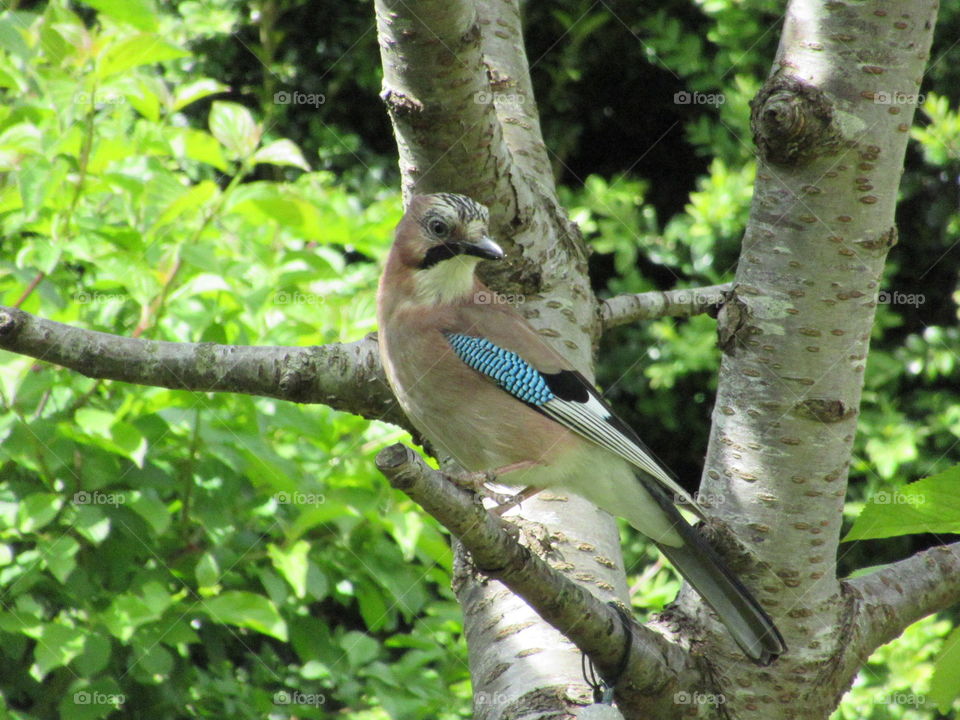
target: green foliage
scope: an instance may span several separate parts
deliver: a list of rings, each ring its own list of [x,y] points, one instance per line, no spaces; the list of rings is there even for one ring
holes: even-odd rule
[[[164,717],[326,717],[343,711],[376,717],[447,718],[463,716],[447,688],[468,694],[460,615],[450,592],[451,554],[445,535],[384,484],[371,463],[376,450],[400,434],[320,406],[302,407],[266,399],[140,388],[92,380],[22,357],[6,355],[0,365],[0,590],[0,654],[6,669],[0,690],[3,715],[24,718],[101,718],[116,712]],[[377,268],[369,259],[382,255],[401,210],[396,192],[347,188],[328,172],[314,172],[298,146],[263,121],[258,108],[219,99],[197,114],[194,106],[226,89],[222,83],[194,74],[186,20],[158,12],[152,3],[96,1],[97,19],[59,2],[38,13],[8,12],[0,16],[0,79],[7,95],[0,109],[0,224],[0,293],[2,301],[53,320],[124,335],[203,342],[307,345],[355,339],[370,331]],[[286,179],[263,180],[265,166],[290,169]]]
[[[960,465],[948,470],[917,482],[888,490],[882,490],[874,495],[860,513],[844,541],[891,537],[900,535],[926,533],[960,534],[960,499],[955,491],[960,477]]]
[[[944,638],[950,631],[952,623],[932,617],[928,617],[910,626],[901,637],[875,651],[870,657],[839,708],[830,720],[924,720],[936,716],[937,701],[932,694],[933,660],[944,645]]]
[[[954,627],[949,636],[944,640],[936,660],[934,671],[930,684],[930,699],[943,714],[948,713],[956,698],[960,687],[960,628]]]

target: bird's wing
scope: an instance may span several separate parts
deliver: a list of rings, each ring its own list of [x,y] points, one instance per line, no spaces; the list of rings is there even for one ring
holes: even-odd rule
[[[587,379],[547,345],[522,317],[504,312],[496,313],[496,317],[483,317],[474,312],[462,330],[448,330],[443,332],[453,351],[463,362],[495,383],[503,390],[532,408],[572,431],[621,457],[666,487],[679,501],[702,518],[702,512],[695,501],[657,461],[632,429],[617,416]]]

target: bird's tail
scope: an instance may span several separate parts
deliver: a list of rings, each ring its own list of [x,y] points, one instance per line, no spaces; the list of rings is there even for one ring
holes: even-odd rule
[[[683,539],[683,544],[679,546],[656,543],[659,549],[714,611],[747,657],[764,667],[786,651],[786,645],[778,629],[759,603],[694,527],[686,521],[660,488],[651,488],[647,485],[665,511],[676,516],[675,528]]]

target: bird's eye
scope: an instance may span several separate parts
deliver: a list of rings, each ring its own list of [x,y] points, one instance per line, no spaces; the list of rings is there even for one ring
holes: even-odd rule
[[[429,222],[428,226],[430,231],[437,236],[444,236],[448,234],[450,228],[446,222],[440,219],[434,219]]]

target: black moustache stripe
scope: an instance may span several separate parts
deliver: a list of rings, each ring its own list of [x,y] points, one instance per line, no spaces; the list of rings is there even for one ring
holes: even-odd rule
[[[440,262],[464,253],[464,248],[459,245],[450,245],[441,243],[430,248],[417,268],[422,269],[428,269]]]

